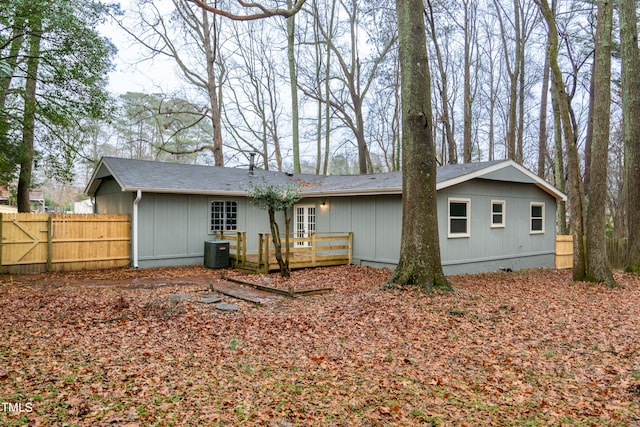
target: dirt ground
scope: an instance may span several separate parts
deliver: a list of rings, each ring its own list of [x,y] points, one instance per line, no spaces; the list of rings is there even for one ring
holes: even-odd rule
[[[640,426],[640,277],[616,272],[619,287],[611,290],[601,285],[572,282],[569,271],[536,270],[449,277],[456,292],[428,295],[415,289],[381,289],[392,271],[359,266],[348,266],[294,271],[290,282],[272,275],[251,275],[193,267],[44,274],[19,276],[0,275],[0,425],[130,425],[255,425],[278,426],[316,425],[561,426]],[[223,275],[285,289],[333,288],[330,293],[255,304],[223,296],[221,302],[237,304],[238,311],[220,311],[215,304],[198,303],[201,296],[213,294],[209,286],[220,281]]]

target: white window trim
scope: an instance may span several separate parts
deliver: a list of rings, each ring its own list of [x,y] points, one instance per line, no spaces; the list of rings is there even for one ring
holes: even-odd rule
[[[447,207],[447,218],[448,238],[465,238],[470,237],[471,223],[471,198],[448,198]],[[465,203],[467,206],[467,214],[466,219],[467,223],[467,229],[466,233],[452,233],[451,229],[451,225],[450,204],[453,203]],[[462,218],[461,216],[457,218]]]
[[[505,228],[506,220],[506,204],[505,200],[491,200],[490,207],[490,227],[493,228]],[[500,223],[494,223],[493,221],[493,217],[494,213],[493,210],[493,206],[495,205],[498,204],[502,205],[502,222]]]
[[[530,202],[530,212],[529,210],[530,215],[529,222],[530,230],[530,234],[544,234],[545,232],[545,203],[543,202]],[[542,225],[541,230],[533,230],[532,227],[532,220],[534,219],[532,215],[532,207],[534,206],[539,206],[541,207],[542,215],[541,219],[542,221]]]
[[[224,222],[226,227],[227,222],[226,215],[226,203],[236,203],[236,229],[237,231],[237,219],[239,204],[237,200],[213,199],[209,199],[208,206],[208,215],[209,229],[208,234],[215,234],[219,231],[234,231],[236,230],[225,230],[227,229],[220,230],[212,229],[211,225],[212,219],[212,214],[211,207],[214,202],[220,202],[224,203],[224,207],[223,211],[225,215]]]

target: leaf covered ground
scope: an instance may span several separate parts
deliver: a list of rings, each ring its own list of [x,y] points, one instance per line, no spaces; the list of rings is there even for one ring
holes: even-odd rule
[[[208,284],[219,280],[220,272],[197,267],[64,273],[24,276],[0,276],[0,425],[123,425],[132,426],[157,425],[374,426],[378,425],[497,426],[640,426],[640,277],[618,273],[619,288],[572,282],[569,271],[536,270],[450,277],[455,293],[428,295],[414,289],[380,289],[392,271],[356,266],[294,271],[291,277],[296,289],[332,287],[331,293],[277,301],[263,306],[239,301],[237,312],[223,312],[193,300],[172,300],[171,295],[207,292]],[[287,287],[276,275],[251,277],[228,271],[227,275]]]

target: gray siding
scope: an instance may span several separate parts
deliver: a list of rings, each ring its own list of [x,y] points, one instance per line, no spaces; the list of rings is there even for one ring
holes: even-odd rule
[[[95,194],[95,212],[103,214],[131,214],[133,197],[132,193],[124,192],[122,191],[116,181],[112,178],[105,178],[102,182]]]
[[[473,273],[501,269],[515,269],[540,267],[553,267],[555,258],[555,226],[556,220],[555,199],[533,185],[481,180],[475,180],[438,192],[438,208],[441,255],[444,269],[447,274]],[[448,198],[463,198],[470,199],[470,217],[471,231],[469,237],[449,238],[447,224],[448,216]],[[530,202],[541,202],[545,204],[545,229],[543,234],[530,234]],[[491,228],[491,200],[505,200],[505,228]]]
[[[327,199],[327,206],[319,210],[323,213],[318,218],[318,231],[343,232],[353,231],[353,262],[357,264],[367,264],[384,266],[397,264],[400,249],[401,215],[401,196],[367,196],[365,197],[338,197]]]
[[[209,231],[210,223],[210,201],[237,201],[237,230],[247,231],[247,244],[249,251],[257,249],[258,232],[269,232],[268,212],[256,208],[245,199],[240,198],[144,193],[139,208],[139,266],[144,267],[201,264],[203,260],[205,241],[215,239],[215,235]]]
[[[535,185],[477,179],[438,192],[438,212],[441,254],[445,274],[475,273],[503,268],[517,269],[539,267],[553,267],[555,258],[555,226],[556,200]],[[210,205],[211,200],[234,200],[238,202],[237,228],[247,233],[248,251],[256,251],[259,232],[270,233],[267,212],[250,204],[246,199],[190,195],[143,193],[139,206],[139,266],[144,267],[198,264],[203,262],[204,241],[215,238],[209,233]],[[316,205],[317,232],[353,232],[353,263],[394,267],[398,261],[400,249],[402,206],[401,196],[385,196],[336,197],[304,199],[299,203]],[[134,194],[122,192],[114,180],[105,178],[95,194],[97,213],[132,213]],[[447,210],[449,197],[470,199],[470,237],[448,238],[447,233]],[[545,229],[543,234],[529,233],[530,205],[532,201],[545,203]],[[490,228],[491,200],[505,200],[505,228]],[[282,214],[277,216],[282,224]]]
[[[143,267],[196,264],[203,262],[204,241],[212,239],[207,232],[207,215],[208,209],[207,198],[203,196],[177,195],[148,193],[143,193],[139,206],[139,237],[139,265]]]
[[[441,255],[445,274],[474,273],[508,268],[513,270],[540,267],[553,267],[555,260],[555,240],[556,204],[555,199],[533,185],[483,180],[474,180],[438,192],[438,214]],[[402,208],[400,196],[333,197],[327,200],[328,212],[318,217],[318,231],[353,231],[353,263],[393,267],[399,262]],[[448,238],[448,200],[454,198],[470,199],[470,219],[471,229],[469,237]],[[530,202],[541,202],[545,204],[545,229],[543,234],[530,234]],[[491,228],[491,200],[505,200],[505,228]]]

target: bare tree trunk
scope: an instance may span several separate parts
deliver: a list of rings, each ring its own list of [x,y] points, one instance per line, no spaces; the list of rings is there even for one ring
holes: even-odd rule
[[[268,212],[270,222],[270,226],[274,248],[275,256],[279,266],[282,277],[286,278],[290,278],[290,272],[288,264],[288,254],[287,256],[286,263],[282,255],[282,242],[280,234],[280,230],[278,224],[275,219],[275,211],[269,207]],[[287,244],[287,254],[289,249]],[[266,250],[269,250],[268,246]]]
[[[562,142],[562,125],[560,108],[556,93],[552,90],[552,100],[554,124],[554,167],[555,185],[562,193],[566,192],[566,182],[565,175],[564,156]],[[566,202],[562,200],[558,202],[557,209],[558,235],[569,235],[569,230],[567,226],[566,209]]]
[[[463,27],[464,35],[464,83],[463,96],[464,100],[463,115],[463,163],[470,163],[472,160],[472,106],[474,98],[474,94],[471,87],[471,59],[472,44],[477,42],[475,41],[477,30],[476,31],[477,2],[468,0],[463,1],[464,13],[464,23]]]
[[[518,163],[522,164],[524,159],[524,115],[526,86],[525,81],[525,55],[524,36],[520,36],[520,43],[518,51],[518,56],[516,59],[519,63],[518,88],[518,121],[517,128],[516,151],[515,158]],[[522,9],[518,12],[522,14]]]
[[[440,97],[442,104],[442,115],[438,120],[442,122],[447,143],[447,162],[450,164],[455,164],[458,162],[457,155],[457,146],[455,142],[449,111],[449,102],[447,71],[442,56],[437,36],[435,23],[433,13],[433,9],[431,0],[427,0],[428,10],[424,10],[430,28],[429,29],[434,47],[441,81],[440,90]]]
[[[287,49],[289,70],[291,97],[292,131],[293,165],[294,173],[301,173],[299,145],[299,122],[298,99],[298,89],[295,52],[295,15],[292,15],[287,18]],[[292,0],[287,0],[287,6],[290,10],[293,7]]]
[[[558,64],[558,33],[554,14],[549,7],[547,0],[536,0],[539,6],[548,27],[549,49],[552,83],[552,94],[556,97],[567,152],[569,185],[568,190],[570,204],[574,254],[573,261],[573,279],[579,281],[585,279],[586,269],[586,256],[584,234],[582,188],[576,136],[569,98],[565,89],[562,73]]]
[[[622,69],[622,98],[623,134],[626,156],[626,212],[628,232],[628,242],[626,270],[640,274],[640,208],[640,156],[640,101],[640,55],[638,49],[638,36],[636,10],[636,2],[632,0],[620,0],[619,7]]]
[[[547,42],[547,47],[545,53],[545,60],[543,68],[543,76],[540,102],[539,127],[538,150],[537,175],[543,179],[545,176],[545,160],[547,156],[547,116],[548,104],[549,82],[549,47]]]
[[[202,10],[203,38],[205,52],[207,73],[207,89],[211,111],[210,117],[213,130],[213,150],[214,162],[216,166],[224,166],[224,160],[222,144],[222,134],[220,105],[217,90],[215,64],[217,53],[217,42],[213,40],[211,33],[208,14],[205,10]],[[217,39],[217,33],[212,36]],[[214,27],[216,25],[214,16]]]
[[[437,289],[452,290],[442,271],[438,233],[436,179],[436,155],[432,132],[432,113],[430,95],[430,78],[426,45],[425,25],[422,12],[423,8],[423,0],[396,0],[396,5],[401,71],[403,166],[403,194],[402,233],[400,259],[396,270],[389,282],[401,285],[416,285],[428,290]]]
[[[358,43],[360,4],[357,0],[347,1],[331,2],[343,7],[335,13],[337,17],[343,14],[348,17],[348,32],[349,47],[348,52],[344,52],[341,47],[334,42],[332,34],[333,28],[318,27],[323,36],[328,49],[332,51],[330,60],[335,61],[338,72],[334,75],[326,74],[327,84],[323,98],[303,87],[300,89],[312,99],[328,102],[332,109],[333,114],[347,128],[353,133],[358,152],[359,172],[364,174],[371,171],[369,148],[365,136],[365,124],[363,108],[367,94],[376,75],[379,65],[395,43],[396,38],[392,36],[386,42],[385,46],[377,51],[375,57],[366,64],[363,71]],[[328,78],[333,83],[329,85]],[[347,40],[347,34],[343,37]]]
[[[507,152],[507,158],[517,161],[516,145],[517,133],[518,88],[521,59],[521,46],[522,42],[520,24],[520,5],[519,0],[513,0],[514,8],[513,22],[515,35],[515,53],[512,63],[509,53],[509,47],[507,41],[507,30],[502,17],[502,13],[503,7],[498,0],[492,0],[496,8],[502,41],[506,67],[509,78],[509,104],[507,130],[506,136]]]
[[[584,158],[584,182],[583,187],[586,207],[588,206],[590,198],[591,180],[592,149],[594,119],[593,114],[595,110],[596,98],[593,96],[595,88],[594,87],[595,61],[593,62],[591,72],[592,77],[590,84],[589,92],[591,95],[589,99],[588,117],[585,137]]]

